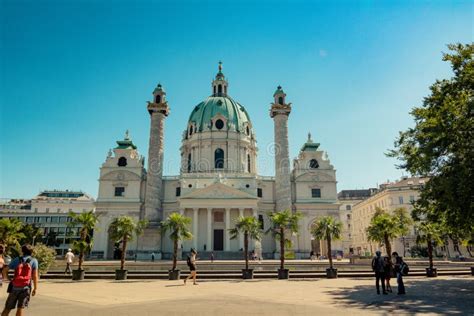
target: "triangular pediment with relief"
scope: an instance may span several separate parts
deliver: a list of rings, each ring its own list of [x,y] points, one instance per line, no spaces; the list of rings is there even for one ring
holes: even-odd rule
[[[181,197],[181,199],[257,199],[257,197],[248,193],[239,190],[221,183],[217,183],[209,186],[205,188],[197,189],[188,194]]]

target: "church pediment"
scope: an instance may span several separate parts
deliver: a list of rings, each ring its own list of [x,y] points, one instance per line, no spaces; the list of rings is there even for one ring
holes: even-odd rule
[[[221,183],[211,184],[208,188],[197,189],[186,195],[181,197],[181,199],[257,199],[257,197],[247,193],[231,187]]]
[[[117,171],[112,171],[104,175],[100,178],[100,180],[121,181],[137,181],[142,180],[140,176],[132,172],[124,170],[115,170]]]

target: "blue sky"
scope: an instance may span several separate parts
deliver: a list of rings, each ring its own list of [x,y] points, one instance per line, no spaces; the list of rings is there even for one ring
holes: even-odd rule
[[[1,123],[0,130],[0,197],[32,197],[43,189],[79,189],[97,196],[99,168],[107,154],[127,128],[142,154],[147,155],[149,120],[146,105],[156,84],[161,81],[167,91],[171,114],[167,119],[165,133],[165,174],[178,174],[180,137],[192,108],[210,94],[210,83],[217,70],[217,62],[222,59],[229,84],[229,94],[245,106],[255,126],[259,149],[259,167],[263,175],[273,175],[273,158],[267,154],[266,146],[273,140],[273,122],[267,114],[276,85],[282,85],[293,108],[289,122],[290,155],[295,158],[309,131],[328,154],[337,171],[338,190],[371,187],[386,180],[399,178],[402,172],[394,167],[395,161],[384,156],[399,131],[412,125],[409,109],[420,104],[434,80],[451,76],[450,67],[440,59],[446,44],[454,42],[466,43],[473,40],[473,10],[471,1],[320,1],[172,1],[1,1],[0,5],[1,57],[0,80]]]

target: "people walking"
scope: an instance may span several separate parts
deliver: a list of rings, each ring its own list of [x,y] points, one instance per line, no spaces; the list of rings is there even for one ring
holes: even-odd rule
[[[8,290],[9,294],[5,303],[5,307],[1,315],[2,316],[8,316],[11,310],[17,308],[16,316],[23,316],[23,310],[29,305],[30,295],[35,297],[38,286],[38,261],[32,257],[33,247],[28,244],[22,245],[22,257],[18,257],[11,261],[9,268],[14,270],[14,275],[12,280],[9,285]]]
[[[384,262],[385,284],[386,291],[392,293],[392,289],[390,283],[391,276],[393,268],[392,264],[389,259],[388,257],[384,257]]]
[[[151,261],[154,262],[155,260],[155,254],[153,251],[151,254]]]
[[[5,266],[4,253],[5,250],[3,245],[0,245],[0,287],[4,286],[3,285],[3,283],[4,271],[3,271]]]
[[[196,279],[197,275],[196,266],[196,258],[197,252],[195,249],[191,249],[191,253],[192,254],[188,255],[187,261],[188,267],[189,265],[190,272],[189,276],[185,279],[184,280],[184,284],[186,285],[187,280],[192,278],[193,280],[193,284],[196,285],[197,285]]]
[[[382,291],[385,296],[387,293],[385,287],[385,274],[384,261],[382,257],[381,258],[381,253],[380,251],[376,251],[376,255],[372,260],[372,270],[374,271],[376,280],[376,286],[377,294],[380,294],[380,284],[379,286],[380,282],[382,286]]]
[[[394,270],[396,274],[397,281],[398,287],[398,295],[402,295],[406,294],[405,289],[405,287],[403,281],[403,273],[405,262],[404,262],[402,257],[399,256],[397,252],[393,252],[392,255],[395,261],[394,266]]]
[[[72,249],[68,249],[68,251],[65,255],[66,266],[65,273],[66,274],[71,274],[72,272],[71,266],[72,266],[75,255],[74,254],[72,251]]]

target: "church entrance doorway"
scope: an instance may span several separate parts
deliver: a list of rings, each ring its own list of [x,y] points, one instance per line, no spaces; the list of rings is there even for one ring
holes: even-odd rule
[[[218,251],[222,251],[224,247],[224,230],[222,229],[215,229],[214,232],[214,239],[213,250]]]
[[[314,239],[312,239],[311,242],[311,248],[314,253],[314,255],[318,257],[322,255],[321,253],[321,249],[320,240]]]

